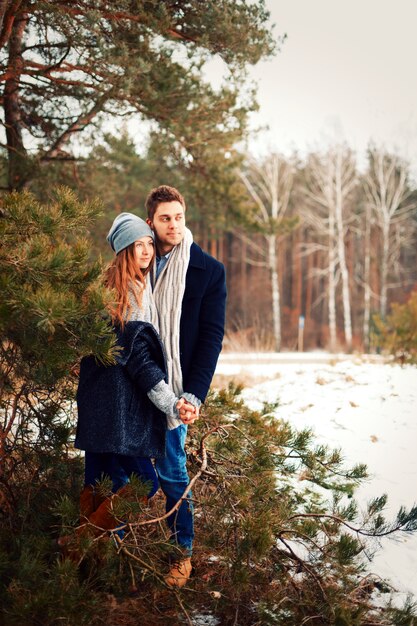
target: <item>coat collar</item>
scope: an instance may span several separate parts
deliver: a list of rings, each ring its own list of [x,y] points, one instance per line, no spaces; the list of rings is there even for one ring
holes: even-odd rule
[[[206,263],[203,250],[196,244],[192,243],[190,250],[190,260],[189,265],[196,268],[202,269],[206,269]]]

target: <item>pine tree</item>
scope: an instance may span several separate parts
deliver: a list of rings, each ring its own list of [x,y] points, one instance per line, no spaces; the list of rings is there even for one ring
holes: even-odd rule
[[[108,298],[100,283],[101,263],[89,261],[90,242],[84,237],[85,229],[98,210],[94,203],[80,203],[71,191],[60,188],[46,206],[27,193],[9,195],[0,224],[2,243],[0,253],[1,284],[0,323],[3,338],[0,355],[0,519],[1,625],[110,624],[116,626],[196,623],[195,616],[210,615],[223,625],[303,624],[313,619],[322,626],[380,626],[396,623],[412,626],[417,623],[415,609],[411,599],[402,609],[376,606],[372,594],[385,586],[368,572],[362,555],[375,537],[417,530],[417,508],[399,511],[394,521],[384,519],[385,495],[371,501],[364,516],[359,515],[352,496],[367,470],[361,465],[345,470],[341,453],[317,444],[308,430],[298,432],[276,417],[276,405],[265,405],[262,411],[251,411],[239,397],[240,389],[233,385],[211,396],[201,418],[190,431],[187,450],[196,518],[195,578],[178,594],[164,587],[167,555],[177,555],[167,536],[163,497],[157,497],[150,507],[143,505],[143,486],[132,481],[130,499],[114,498],[114,514],[122,528],[116,533],[79,533],[78,495],[81,487],[82,461],[71,445],[76,416],[73,400],[77,365],[81,356],[92,353],[106,364],[114,361],[114,340],[103,312]],[[57,536],[74,532],[76,550],[66,556],[57,552]]]
[[[0,80],[4,85],[2,96],[2,118],[6,133],[7,185],[8,189],[21,189],[52,161],[77,159],[74,142],[93,135],[103,118],[132,115],[139,121],[149,121],[181,160],[200,159],[207,143],[223,155],[245,132],[248,112],[256,107],[253,91],[246,88],[246,66],[272,54],[276,47],[263,0],[253,3],[224,0],[220,3],[191,0],[187,2],[119,0],[117,4],[108,0],[67,2],[63,0],[48,2],[40,0],[6,0],[0,9]],[[229,76],[219,89],[214,89],[206,78],[205,63],[215,57],[221,61]]]
[[[265,405],[262,411],[251,411],[240,399],[241,389],[232,384],[229,388],[212,395],[202,417],[191,430],[187,448],[196,521],[195,576],[179,595],[165,588],[162,578],[167,570],[167,554],[177,555],[170,543],[163,523],[165,517],[164,498],[158,498],[149,509],[140,504],[140,487],[136,502],[115,501],[115,515],[126,532],[122,539],[115,533],[112,541],[97,542],[97,538],[84,542],[82,548],[89,579],[96,578],[95,594],[104,588],[113,593],[113,601],[106,606],[102,619],[116,626],[138,623],[149,625],[197,623],[196,615],[210,617],[219,624],[249,626],[274,624],[294,626],[313,620],[322,626],[382,626],[394,623],[417,624],[417,615],[411,601],[402,609],[391,607],[389,593],[383,607],[377,606],[372,594],[389,592],[388,585],[372,574],[363,555],[371,552],[373,538],[397,532],[411,532],[417,529],[417,507],[409,511],[400,510],[395,521],[389,521],[382,515],[387,500],[384,495],[371,501],[365,514],[359,514],[353,496],[356,487],[366,476],[366,467],[360,464],[347,471],[340,452],[317,444],[310,430],[298,431],[276,418],[277,405]],[[68,508],[63,507],[63,516],[68,515]]]
[[[57,519],[52,512],[56,502],[63,494],[78,494],[82,469],[80,460],[71,453],[70,444],[74,427],[72,407],[76,380],[76,368],[81,356],[92,353],[105,362],[113,361],[114,340],[107,321],[102,315],[108,296],[100,284],[101,263],[89,261],[90,245],[85,236],[87,226],[97,213],[98,203],[80,203],[69,189],[57,189],[48,205],[42,205],[28,192],[10,194],[6,199],[0,224],[1,247],[0,252],[0,326],[2,338],[0,353],[0,561],[1,578],[0,603],[5,608],[4,623],[57,623],[55,610],[76,616],[77,601],[83,601],[84,585],[78,582],[76,569],[56,560],[51,542],[57,535]],[[89,614],[88,608],[77,623],[87,623]]]
[[[417,291],[415,290],[409,296],[407,301],[403,304],[397,303],[393,303],[390,311],[385,320],[379,316],[374,317],[375,329],[373,333],[373,341],[374,345],[392,354],[396,359],[402,363],[410,363],[417,364]]]

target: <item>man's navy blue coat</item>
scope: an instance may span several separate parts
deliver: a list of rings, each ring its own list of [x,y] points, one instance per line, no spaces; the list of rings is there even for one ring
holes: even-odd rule
[[[190,261],[186,276],[186,283],[182,306],[180,325],[180,356],[183,379],[183,390],[193,394],[204,402],[210,386],[222,345],[225,324],[226,288],[224,265],[203,251],[197,244],[193,243],[190,252]]]
[[[98,453],[106,453],[159,458],[165,456],[166,424],[166,416],[153,405],[146,394],[159,382],[166,379],[166,368],[164,352],[160,339],[152,325],[144,322],[127,322],[123,331],[117,330],[118,344],[122,349],[115,365],[107,366],[100,365],[92,355],[81,360],[79,384],[77,392],[78,420],[75,446],[80,449]]]

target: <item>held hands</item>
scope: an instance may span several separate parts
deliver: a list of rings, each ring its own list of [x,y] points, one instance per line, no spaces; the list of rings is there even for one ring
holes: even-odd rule
[[[199,416],[199,409],[188,402],[184,398],[180,398],[176,405],[179,415],[179,417],[184,424],[188,425],[193,423]]]

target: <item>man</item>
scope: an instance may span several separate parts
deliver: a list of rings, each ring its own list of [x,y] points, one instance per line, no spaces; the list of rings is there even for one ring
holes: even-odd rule
[[[147,221],[155,235],[157,257],[153,275],[154,296],[159,318],[159,330],[167,355],[169,381],[177,394],[195,407],[196,412],[181,423],[169,423],[166,457],[157,461],[156,465],[161,487],[167,498],[167,512],[179,501],[189,482],[184,447],[188,422],[192,423],[197,416],[200,405],[205,399],[211,383],[221,349],[224,332],[226,296],[225,272],[223,265],[205,252],[193,242],[191,233],[185,226],[186,205],[183,197],[175,188],[163,185],[150,191],[146,201]],[[191,560],[194,533],[193,524],[193,507],[189,494],[178,510],[167,519],[174,539],[182,550],[184,557],[174,564],[166,580],[167,585],[181,588],[187,581],[192,571]]]

